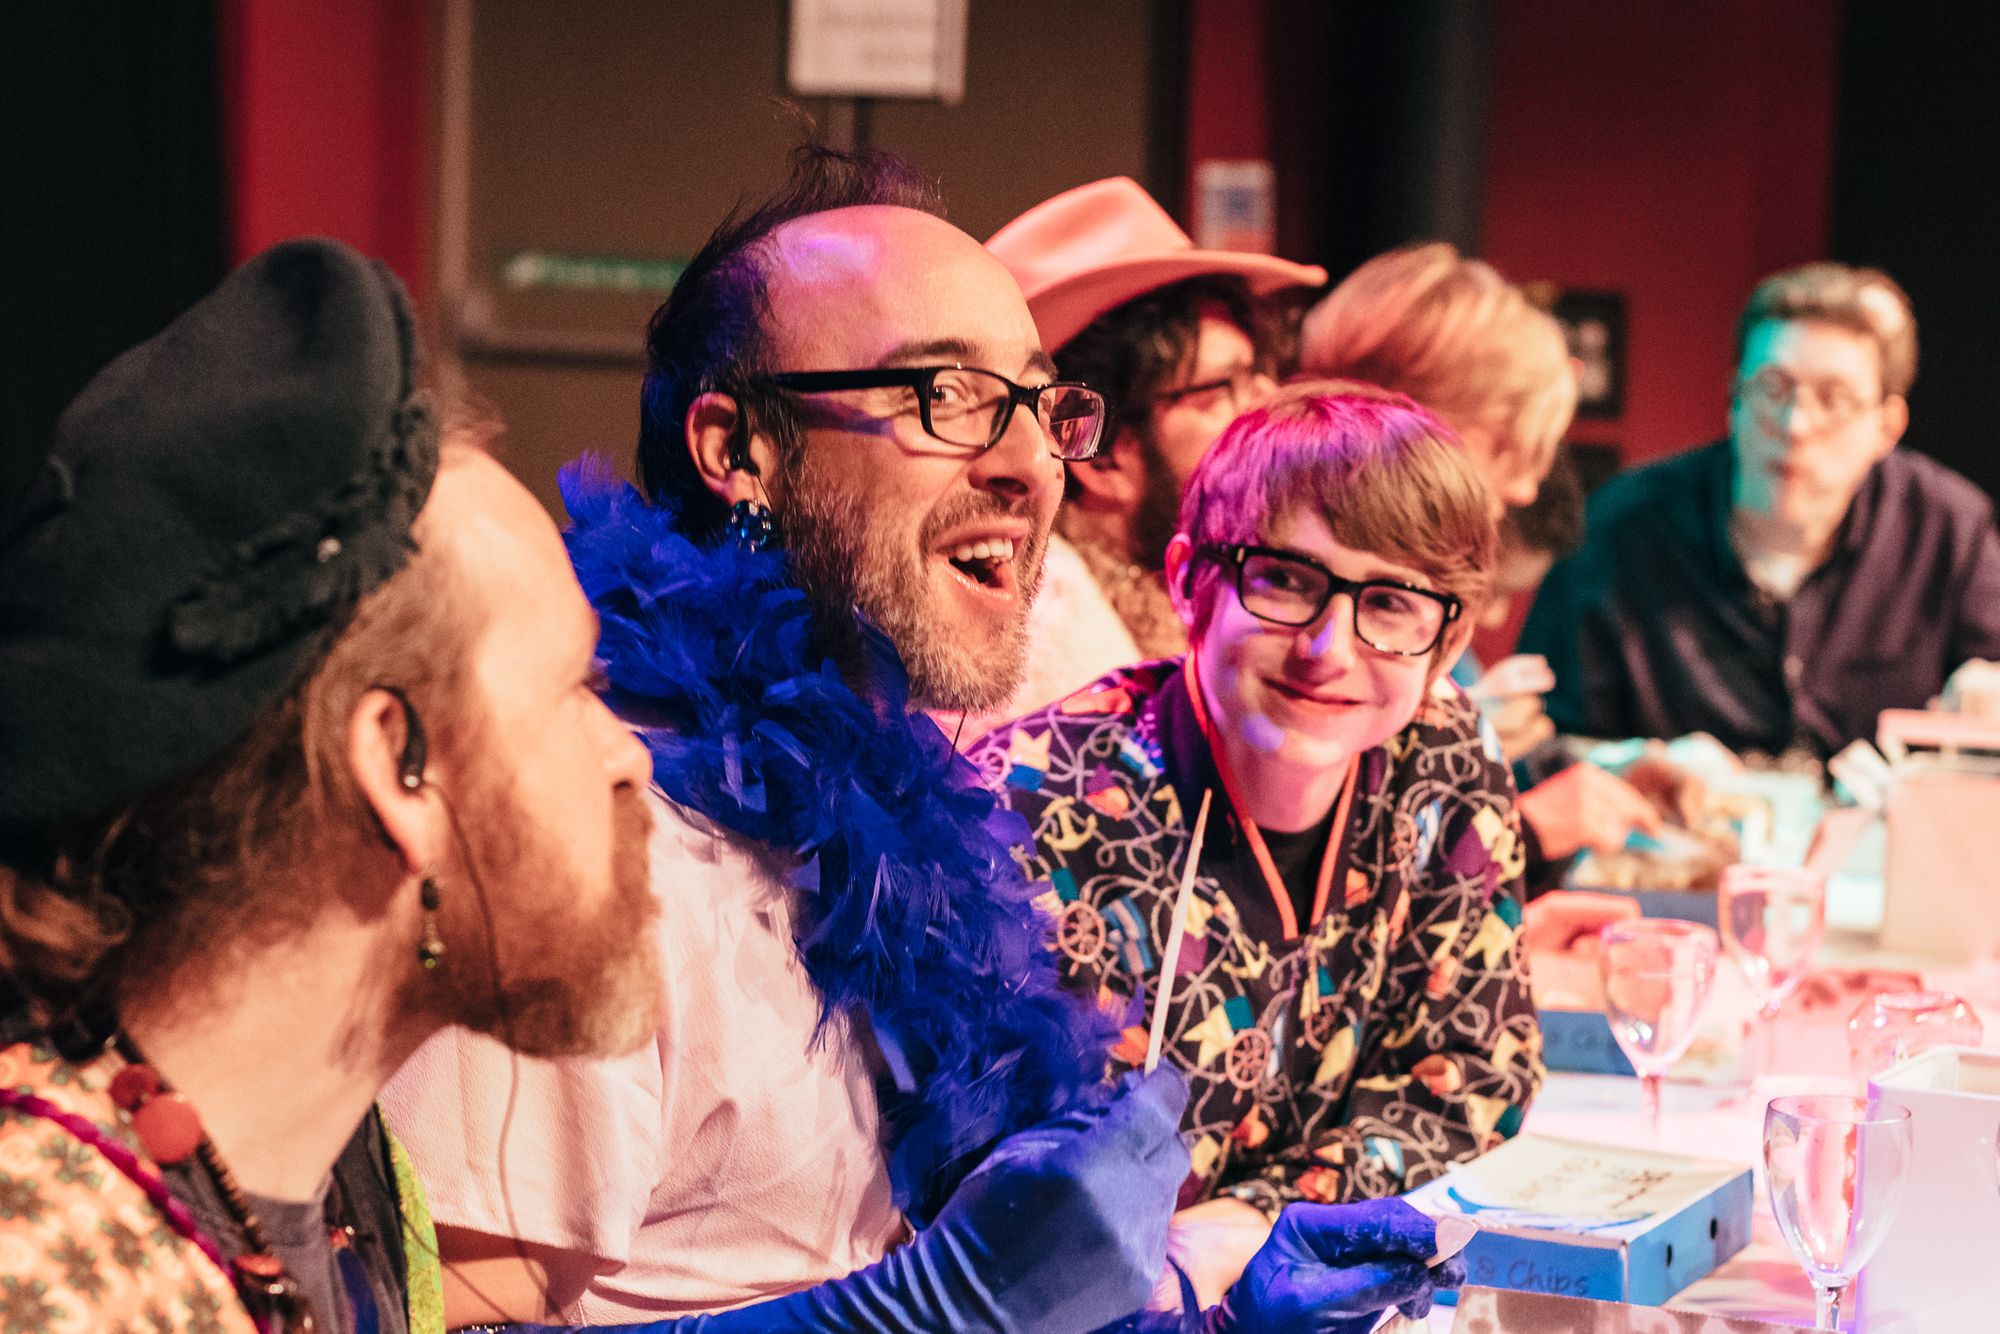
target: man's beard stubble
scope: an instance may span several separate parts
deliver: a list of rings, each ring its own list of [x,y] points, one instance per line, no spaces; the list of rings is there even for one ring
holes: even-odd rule
[[[1019,603],[992,650],[965,641],[933,607],[927,557],[942,534],[971,520],[1013,517],[1020,511],[982,493],[971,493],[927,517],[912,549],[902,549],[898,538],[871,525],[854,493],[822,483],[802,459],[779,519],[779,540],[785,545],[798,583],[813,606],[831,654],[850,673],[863,661],[855,608],[891,639],[908,674],[911,703],[922,709],[947,712],[978,712],[996,708],[1009,701],[1025,673],[1029,612],[1041,583],[1049,533],[1039,527],[1015,561]]]
[[[659,1029],[665,990],[656,924],[661,908],[649,884],[650,813],[640,792],[622,789],[614,797],[609,894],[587,918],[574,915],[574,896],[562,892],[574,879],[574,866],[564,854],[561,831],[544,829],[505,796],[490,798],[467,812],[477,869],[459,865],[446,888],[464,907],[453,915],[462,928],[448,933],[441,977],[418,980],[444,984],[448,1020],[493,1037],[520,1054],[537,1057],[622,1055],[636,1048]],[[550,910],[531,914],[518,906],[530,901]]]

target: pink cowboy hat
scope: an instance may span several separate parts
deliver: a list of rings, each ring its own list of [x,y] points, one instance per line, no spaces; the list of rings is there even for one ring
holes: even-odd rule
[[[1102,314],[1134,298],[1183,279],[1212,274],[1241,276],[1258,297],[1293,286],[1320,286],[1328,279],[1324,269],[1259,254],[1196,249],[1188,236],[1132,178],[1116,176],[1076,187],[1034,206],[998,230],[985,245],[1018,279],[1046,349],[1056,350]]]

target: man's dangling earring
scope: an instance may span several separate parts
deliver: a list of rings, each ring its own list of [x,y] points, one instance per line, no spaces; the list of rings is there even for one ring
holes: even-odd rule
[[[420,882],[420,902],[424,913],[422,934],[416,951],[418,962],[426,971],[435,971],[447,949],[439,932],[436,915],[440,902],[439,890],[435,879],[427,875]]]
[[[771,543],[775,532],[775,523],[772,510],[763,502],[742,498],[732,504],[725,530],[726,536],[738,546],[749,552],[761,551]]]

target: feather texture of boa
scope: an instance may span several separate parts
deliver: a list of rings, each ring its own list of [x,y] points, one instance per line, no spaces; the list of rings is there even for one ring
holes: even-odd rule
[[[1027,834],[1021,818],[1003,809],[929,719],[907,713],[907,674],[887,638],[864,625],[866,698],[857,694],[823,653],[807,598],[789,581],[784,553],[693,543],[675,530],[673,515],[585,464],[572,464],[563,477],[571,561],[603,625],[599,654],[616,704],[641,724],[658,786],[673,801],[778,856],[799,896],[795,941],[821,1002],[820,1033],[836,1015],[873,1037],[889,1075],[883,1099],[890,1176],[899,1205],[920,1223],[928,1220],[980,1153],[999,1137],[1101,1098],[1111,1026],[1090,1005],[1059,990],[1046,919],[1033,907],[1031,887],[1008,849]]]

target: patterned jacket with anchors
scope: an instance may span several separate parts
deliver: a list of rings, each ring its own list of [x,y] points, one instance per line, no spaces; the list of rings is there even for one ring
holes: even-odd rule
[[[1166,1025],[1167,1056],[1189,1077],[1193,1170],[1182,1204],[1226,1193],[1272,1214],[1292,1199],[1338,1202],[1406,1192],[1514,1134],[1542,1078],[1540,1033],[1517,946],[1522,854],[1508,768],[1482,739],[1477,713],[1454,684],[1442,679],[1408,728],[1362,756],[1325,911],[1291,938],[1245,845],[1196,720],[1178,659],[1131,666],[985,737],[967,753],[1033,832],[1028,871],[1046,883],[1067,982],[1119,1015],[1125,1032],[1113,1055],[1124,1066],[1144,1063],[1152,999],[1195,813],[1206,788],[1215,794]]]

